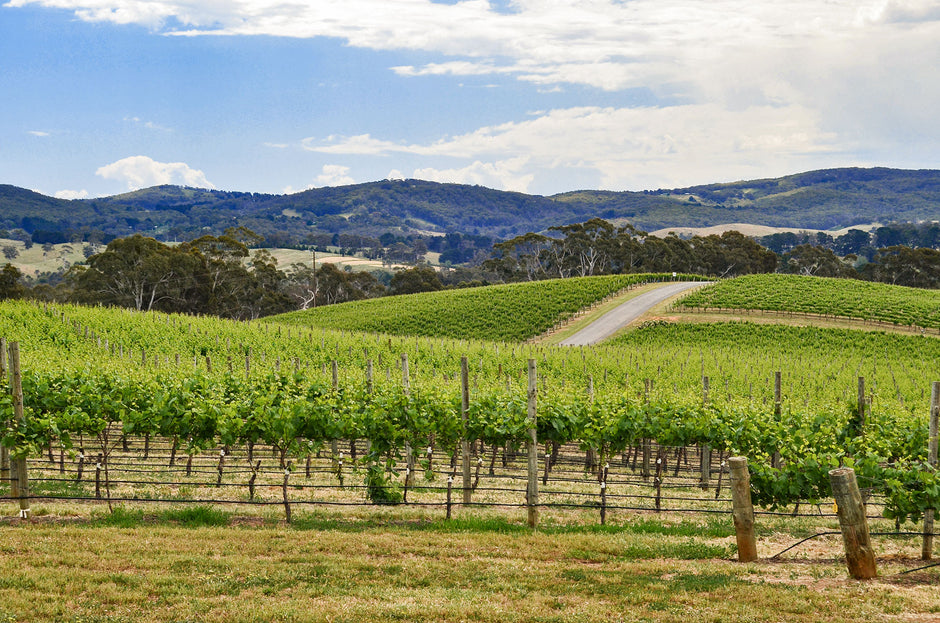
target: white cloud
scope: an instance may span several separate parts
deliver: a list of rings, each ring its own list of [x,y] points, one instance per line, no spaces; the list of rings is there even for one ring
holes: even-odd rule
[[[472,184],[520,192],[527,192],[529,185],[534,178],[534,173],[524,171],[529,158],[523,157],[493,162],[482,162],[478,160],[465,167],[449,169],[421,168],[414,171],[413,178],[446,183]]]
[[[316,186],[340,186],[354,184],[355,179],[348,175],[350,168],[345,166],[337,165],[323,165],[321,174],[316,177]]]
[[[387,175],[385,179],[390,180],[405,180],[404,174],[400,171],[396,169],[392,169]]]
[[[527,191],[536,176],[549,176],[570,169],[596,171],[604,188],[621,189],[675,185],[757,175],[766,170],[792,172],[797,162],[810,158],[841,156],[835,135],[821,130],[816,112],[800,106],[754,106],[738,111],[730,111],[713,104],[653,108],[618,108],[586,107],[552,110],[524,120],[479,128],[473,132],[425,144],[402,145],[367,136],[335,137],[322,149],[315,143],[307,142],[308,150],[348,154],[362,154],[362,145],[370,145],[369,155],[405,155],[459,161],[454,168],[425,167],[417,169],[413,176],[430,180],[478,184],[513,190]],[[690,181],[688,171],[694,171],[697,178]]]
[[[29,133],[29,134],[36,137],[47,137],[51,135],[51,133],[46,131],[32,130],[27,132]]]
[[[537,179],[565,167],[596,171],[605,186],[613,188],[657,186],[804,170],[816,165],[867,164],[851,154],[870,154],[881,164],[898,154],[922,166],[939,165],[940,122],[933,114],[940,106],[940,12],[937,0],[627,0],[512,0],[510,12],[488,0],[323,0],[293,3],[276,0],[9,0],[6,6],[36,5],[70,10],[82,20],[141,24],[162,33],[184,36],[217,35],[259,35],[303,38],[334,37],[360,49],[420,52],[423,64],[393,65],[388,69],[404,79],[490,77],[529,83],[542,93],[578,85],[586,103],[597,89],[612,93],[641,88],[653,106],[584,107],[554,110],[530,119],[516,120],[421,144],[367,127],[360,135],[303,139],[303,148],[320,153],[356,156],[408,155],[435,159],[417,170],[434,179],[495,180],[503,187],[531,186]],[[349,181],[348,171],[323,171],[316,183],[334,184]]]
[[[84,189],[78,191],[76,190],[61,190],[54,193],[54,197],[61,199],[73,200],[78,199],[85,199],[89,197],[89,192]]]
[[[172,184],[204,188],[215,188],[202,171],[191,167],[184,162],[166,163],[156,161],[146,156],[138,155],[125,158],[97,169],[96,175],[104,178],[125,182],[129,190],[159,185]]]
[[[125,121],[145,128],[151,130],[166,132],[171,132],[173,129],[161,125],[151,121],[144,120],[136,116],[128,116],[123,119]]]
[[[319,187],[332,186],[339,186],[355,184],[356,180],[349,175],[350,167],[339,165],[323,165],[321,172],[316,178],[314,183],[308,185],[301,189],[297,189],[289,185],[282,190],[282,194],[292,194]]]

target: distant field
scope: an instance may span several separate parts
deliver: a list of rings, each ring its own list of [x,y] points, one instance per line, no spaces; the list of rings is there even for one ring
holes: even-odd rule
[[[773,275],[751,275],[723,281],[697,291],[680,301],[679,305],[688,308],[709,308],[763,310],[828,315],[940,329],[940,291],[928,290],[854,280],[771,274]]]
[[[47,247],[39,244],[34,244],[28,250],[23,242],[0,238],[0,250],[8,246],[16,249],[16,257],[10,259],[0,256],[0,265],[8,262],[20,269],[23,274],[32,277],[45,272],[54,272],[85,261],[85,249],[89,248],[94,252],[104,251],[105,245],[90,245],[82,242],[51,245]],[[316,252],[316,258],[318,267],[329,262],[341,268],[349,267],[357,271],[391,270],[405,266],[400,264],[384,265],[382,261],[331,253]],[[267,249],[276,260],[281,270],[287,270],[291,264],[299,263],[308,265],[314,260],[312,251],[281,248]]]
[[[33,276],[43,272],[55,272],[85,260],[84,250],[88,243],[71,243],[52,245],[48,247],[38,244],[33,244],[28,250],[23,242],[6,239],[0,239],[0,250],[11,247],[16,250],[16,257],[12,258],[0,257],[0,264],[10,263],[19,268],[24,275]],[[97,246],[98,251],[104,246]]]
[[[584,308],[631,285],[652,281],[672,280],[671,274],[632,274],[519,283],[477,288],[425,293],[353,302],[275,316],[270,321],[305,326],[376,333],[473,339],[521,341],[539,335]],[[691,277],[680,275],[677,279],[684,280]]]

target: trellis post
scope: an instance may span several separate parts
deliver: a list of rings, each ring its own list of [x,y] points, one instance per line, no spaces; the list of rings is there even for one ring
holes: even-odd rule
[[[535,359],[528,359],[528,398],[527,402],[529,426],[527,442],[528,458],[528,483],[527,492],[528,526],[536,529],[538,522],[538,454],[537,431],[537,371]]]

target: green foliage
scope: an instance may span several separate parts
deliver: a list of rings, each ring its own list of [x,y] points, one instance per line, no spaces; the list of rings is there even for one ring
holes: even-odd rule
[[[807,313],[880,321],[903,325],[912,325],[940,329],[940,292],[853,280],[791,275],[749,275],[717,283],[693,293],[682,299],[681,305],[692,308],[744,309]]]
[[[284,314],[271,319],[280,323],[304,326],[388,334],[511,341],[520,341],[539,335],[583,308],[629,286],[647,282],[673,279],[671,274],[638,274],[539,281],[366,300]],[[680,275],[675,279],[688,280],[692,276]]]
[[[837,465],[853,465],[861,482],[887,496],[887,515],[900,518],[916,517],[939,504],[936,473],[924,468],[927,426],[924,390],[940,354],[940,340],[918,336],[735,323],[680,325],[657,323],[633,331],[606,347],[572,349],[354,334],[285,326],[80,307],[44,308],[17,300],[0,304],[0,334],[21,342],[26,418],[20,426],[5,425],[1,441],[16,454],[37,455],[51,443],[69,450],[78,434],[95,437],[109,425],[121,424],[125,432],[180,439],[186,452],[262,441],[276,446],[285,462],[298,459],[335,439],[370,439],[372,452],[360,462],[373,501],[395,503],[397,470],[405,444],[454,452],[464,437],[488,444],[519,446],[525,442],[528,426],[525,360],[537,359],[539,376],[537,432],[540,442],[579,443],[618,452],[648,438],[668,446],[708,443],[715,449],[749,456],[755,500],[769,508],[828,497],[828,470]],[[468,356],[473,384],[467,424],[461,420],[459,384],[454,381],[461,356]],[[855,401],[857,376],[866,376],[873,401],[860,432]],[[778,417],[767,400],[774,370],[783,371],[783,409]],[[396,365],[402,353],[409,355],[410,391],[404,390]],[[328,363],[340,359],[339,386],[333,389]],[[366,384],[363,372],[367,359],[378,365],[371,385]],[[10,398],[0,401],[0,417],[10,422]],[[712,378],[707,402],[702,393],[701,376]],[[588,374],[596,391],[592,400],[586,393]],[[770,467],[773,454],[780,453],[780,467]],[[654,380],[647,400],[643,379]],[[211,373],[203,362],[208,355],[214,363]],[[182,351],[181,366],[169,363]],[[251,352],[250,369],[240,367]]]

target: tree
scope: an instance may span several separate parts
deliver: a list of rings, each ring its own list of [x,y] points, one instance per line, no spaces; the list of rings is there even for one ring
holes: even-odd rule
[[[169,284],[183,276],[177,272],[177,263],[173,261],[174,250],[152,238],[136,234],[127,238],[113,240],[102,253],[91,256],[87,262],[87,268],[72,270],[71,277],[74,286],[73,297],[77,302],[110,304],[149,311],[169,296]]]
[[[831,250],[823,247],[804,244],[796,247],[781,257],[780,262],[780,272],[786,273],[826,277],[857,278],[857,274],[854,268],[841,259]]]
[[[497,274],[505,281],[532,281],[549,277],[548,268],[550,261],[550,249],[553,243],[551,238],[535,233],[528,233],[497,244],[493,245],[493,257],[484,263],[484,268]]]
[[[863,270],[864,277],[874,280],[904,286],[927,288],[940,288],[940,251],[924,248],[913,249],[907,246],[900,245],[879,249],[873,262],[866,264]]]
[[[613,225],[601,218],[593,218],[583,223],[549,228],[552,231],[556,231],[564,235],[563,239],[554,242],[554,248],[561,247],[561,252],[555,252],[557,271],[562,278],[574,272],[582,277],[609,272],[611,253],[614,247],[615,229]]]
[[[436,271],[430,267],[422,266],[399,271],[393,276],[390,285],[391,294],[408,294],[429,291],[437,291],[443,289],[443,285]]]
[[[20,270],[8,262],[0,272],[0,300],[18,298],[22,297],[25,292],[25,288],[21,282],[22,274]]]

